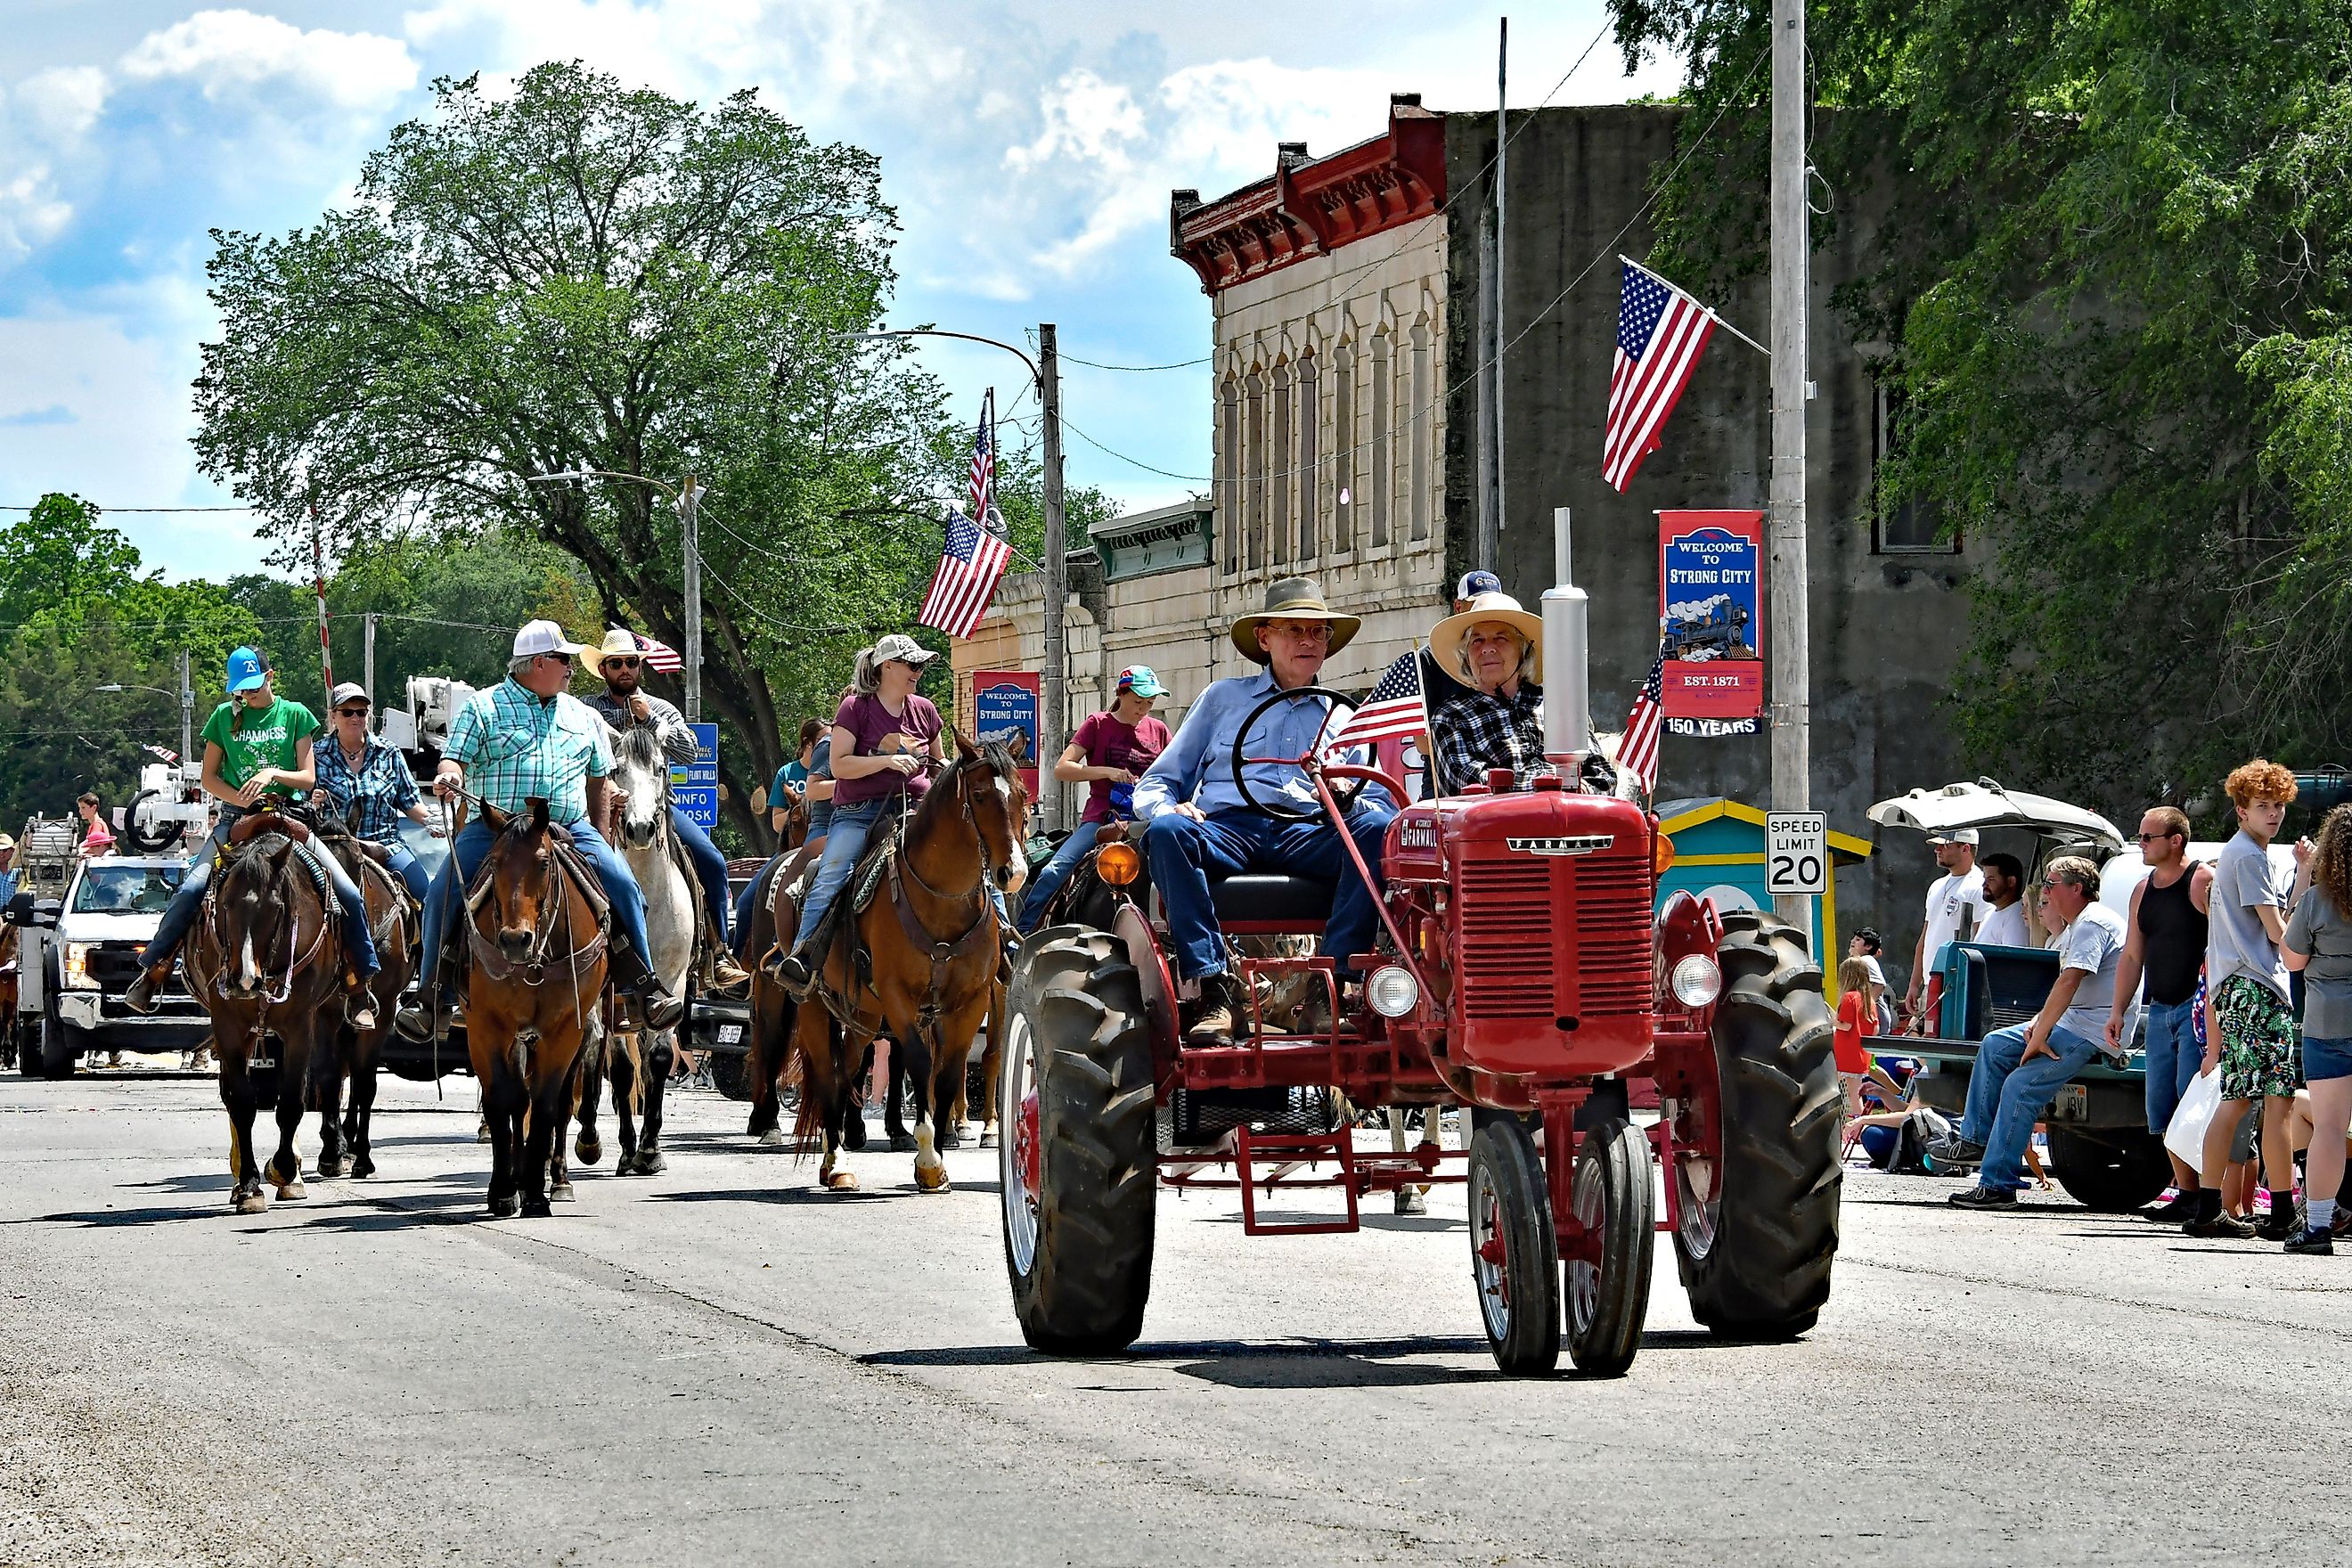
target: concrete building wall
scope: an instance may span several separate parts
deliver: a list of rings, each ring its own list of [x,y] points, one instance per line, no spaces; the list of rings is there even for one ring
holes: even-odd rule
[[[1763,355],[1718,330],[1654,453],[1621,497],[1601,479],[1601,457],[1620,294],[1619,254],[1644,258],[1653,234],[1640,214],[1654,170],[1676,155],[1676,108],[1624,105],[1515,113],[1501,290],[1507,338],[1526,331],[1504,359],[1506,510],[1498,565],[1507,588],[1529,601],[1551,580],[1553,507],[1573,508],[1576,576],[1591,595],[1595,721],[1616,729],[1657,649],[1657,510],[1767,505],[1770,368]],[[1830,297],[1865,270],[1878,211],[1843,195],[1832,240],[1812,256],[1810,372],[1818,390],[1808,417],[1812,797],[1835,829],[1880,842],[1871,863],[1840,877],[1841,925],[1875,924],[1907,960],[1932,861],[1916,834],[1877,831],[1863,816],[1873,800],[1961,776],[1961,750],[1941,702],[1966,632],[1965,579],[1980,566],[1980,552],[1887,552],[1876,548],[1871,489],[1884,408],[1864,353]],[[1459,397],[1445,460],[1449,558],[1466,568],[1478,535],[1477,390],[1465,384],[1489,354],[1478,338],[1479,230],[1489,189],[1478,179],[1495,150],[1492,116],[1447,117],[1451,297],[1459,301],[1446,353]],[[1667,734],[1662,742],[1662,794],[1769,803],[1769,737],[1702,740]],[[1711,302],[1730,324],[1764,342],[1769,311],[1759,273]]]

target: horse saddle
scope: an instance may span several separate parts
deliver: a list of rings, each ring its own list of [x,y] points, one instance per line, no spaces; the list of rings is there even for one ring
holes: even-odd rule
[[[572,880],[588,903],[600,926],[609,923],[610,903],[595,868],[576,846],[568,832],[559,825],[551,825],[548,830],[554,866]],[[486,855],[464,889],[466,909],[472,910],[488,890],[493,858]]]
[[[293,844],[299,859],[325,905],[329,922],[339,921],[342,907],[333,892],[331,879],[321,858],[324,850],[317,844],[308,825],[294,817],[275,811],[264,810],[246,814],[231,823],[216,858],[223,866],[228,861],[230,848],[244,847],[271,832],[282,834]],[[209,904],[211,893],[208,889],[205,899]]]
[[[899,849],[902,829],[894,825],[888,832],[878,836],[867,847],[853,873],[849,887],[848,910],[854,913],[863,913],[872,903],[887,873],[891,861]]]
[[[225,841],[230,845],[242,845],[268,832],[281,832],[297,843],[307,846],[312,838],[311,827],[299,818],[279,810],[265,808],[248,812],[231,822]]]

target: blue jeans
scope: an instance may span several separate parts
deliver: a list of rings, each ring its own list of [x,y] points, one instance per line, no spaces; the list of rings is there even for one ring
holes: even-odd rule
[[[729,943],[729,912],[733,900],[729,887],[726,860],[704,830],[680,808],[672,806],[671,824],[687,852],[703,892],[704,900],[722,945]]]
[[[433,883],[424,913],[421,975],[428,984],[438,973],[437,964],[443,941],[467,886],[493,847],[496,837],[487,821],[476,816],[453,842],[451,852]],[[593,868],[612,910],[616,935],[627,941],[640,967],[649,951],[642,892],[625,861],[584,819],[567,825],[572,841]]]
[[[1978,1184],[1989,1190],[2019,1190],[2026,1184],[2024,1156],[2034,1125],[2057,1091],[2100,1055],[2100,1045],[2063,1028],[2053,1027],[2047,1042],[2057,1057],[2039,1056],[2030,1062],[2022,1060],[2027,1031],[2023,1025],[1995,1030],[1984,1037],[1971,1078],[1960,1136],[1985,1148]]]
[[[226,813],[194,857],[141,956],[141,964],[151,969],[171,962],[197,918],[216,855],[235,818]],[[352,968],[363,977],[376,973],[379,965],[361,890],[333,857],[320,852],[313,860],[324,868],[343,916],[341,924],[344,951]]]
[[[806,952],[818,926],[847,882],[885,812],[898,809],[894,796],[835,808],[824,840],[822,855],[799,921],[794,950]],[[1012,922],[1003,896],[992,881],[984,885],[1000,921],[1009,927]]]
[[[1353,956],[1370,949],[1377,921],[1376,895],[1357,874],[1328,820],[1286,824],[1245,809],[1218,813],[1202,822],[1171,810],[1151,819],[1143,840],[1156,889],[1165,907],[1178,976],[1188,981],[1225,971],[1227,956],[1212,900],[1210,881],[1249,871],[1276,872],[1336,882],[1333,907],[1318,952],[1337,959],[1343,972]],[[1394,813],[1385,806],[1359,803],[1346,822],[1376,884],[1382,885],[1381,838]]]
[[[2146,1010],[2145,1047],[2145,1097],[2148,1131],[2160,1135],[2167,1130],[2179,1103],[2199,1074],[2203,1054],[2194,1037],[2195,1000],[2177,1005],[2149,1004]]]
[[[1054,893],[1064,885],[1094,845],[1103,825],[1096,821],[1085,821],[1073,830],[1049,860],[1035,872],[1019,915],[1019,929],[1025,934],[1034,930]]]
[[[387,846],[386,865],[405,885],[413,897],[422,904],[426,899],[431,880],[422,863],[404,845],[394,842]]]

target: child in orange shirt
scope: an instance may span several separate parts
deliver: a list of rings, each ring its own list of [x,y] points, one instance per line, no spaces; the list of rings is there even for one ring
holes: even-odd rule
[[[1862,1113],[1861,1087],[1870,1067],[1870,1057],[1862,1041],[1875,1030],[1876,1014],[1868,963],[1858,957],[1848,957],[1839,967],[1837,977],[1840,991],[1833,1043],[1835,1063],[1847,1100],[1847,1115],[1851,1116]]]

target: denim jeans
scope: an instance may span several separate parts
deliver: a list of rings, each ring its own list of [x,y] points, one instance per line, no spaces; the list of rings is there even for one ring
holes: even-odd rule
[[[2194,1038],[2195,1000],[2177,1005],[2149,1004],[2146,1010],[2145,1049],[2145,1097],[2148,1131],[2160,1135],[2166,1131],[2180,1100],[2199,1074],[2203,1053]]]
[[[1990,1190],[2018,1190],[2026,1184],[2024,1156],[2034,1125],[2057,1091],[2101,1054],[2101,1045],[2062,1028],[2053,1027],[2047,1044],[2057,1054],[2022,1060],[2027,1031],[2023,1025],[1995,1030],[1983,1038],[1971,1079],[1959,1135],[1984,1147],[1979,1185]]]
[[[1146,828],[1145,846],[1154,883],[1166,910],[1178,977],[1189,981],[1226,969],[1226,954],[1211,897],[1211,880],[1251,871],[1285,874],[1335,882],[1333,907],[1318,952],[1337,959],[1343,970],[1353,956],[1370,949],[1378,918],[1375,893],[1356,872],[1328,820],[1290,823],[1243,810],[1221,812],[1201,822],[1171,810],[1154,817]],[[1347,825],[1377,885],[1381,883],[1381,842],[1393,813],[1385,806],[1360,803],[1348,815]]]
[[[1097,821],[1080,822],[1044,866],[1036,871],[1025,897],[1019,919],[1019,929],[1025,934],[1034,930],[1054,893],[1064,885],[1096,842],[1103,824]]]
[[[671,824],[687,853],[703,893],[705,903],[722,943],[729,942],[729,914],[732,902],[725,858],[703,829],[680,808],[672,806]]]
[[[824,841],[822,856],[799,921],[795,950],[805,950],[829,909],[844,889],[886,812],[898,809],[895,797],[887,797],[835,808]],[[1003,895],[992,881],[983,884],[1000,921],[1009,927],[1012,922]]]
[[[140,961],[142,966],[151,969],[171,962],[197,918],[217,852],[236,816],[225,811],[219,823],[191,860],[182,882],[158,921],[157,929],[142,951]],[[365,912],[363,897],[357,885],[332,857],[320,852],[311,859],[324,869],[343,915],[341,923],[342,944],[351,966],[363,977],[374,974],[380,967]]]
[[[399,878],[421,905],[425,900],[430,888],[430,879],[422,863],[404,845],[394,842],[387,846],[386,866]]]
[[[421,976],[429,982],[436,974],[441,946],[467,884],[494,845],[497,837],[486,820],[477,817],[458,835],[430,890],[425,910]],[[593,868],[612,909],[616,937],[625,939],[640,966],[649,952],[642,892],[624,860],[584,819],[567,825],[572,841]]]

